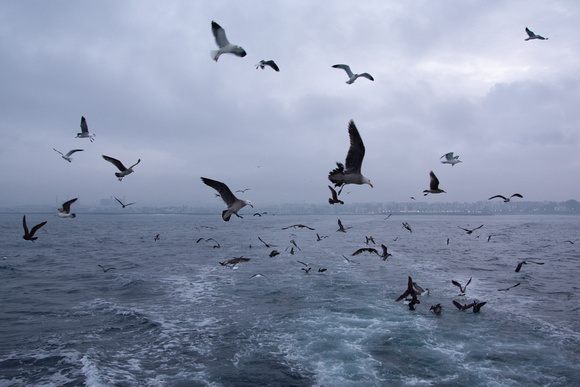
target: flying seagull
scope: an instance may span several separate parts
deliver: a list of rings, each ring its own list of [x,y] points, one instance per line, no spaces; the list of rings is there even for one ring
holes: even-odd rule
[[[387,252],[387,247],[383,244],[381,244],[382,252],[383,253],[379,256],[384,260],[382,261],[386,261],[388,258],[389,257],[393,255]]]
[[[240,57],[246,57],[246,51],[242,47],[229,43],[224,29],[218,24],[214,21],[212,21],[212,32],[219,49],[211,51],[211,58],[217,62],[221,54],[230,53]]]
[[[277,247],[276,245],[272,245],[267,243],[264,241],[258,236],[258,239],[268,248],[273,247]]]
[[[442,311],[442,307],[441,304],[438,304],[434,306],[432,305],[429,310],[433,313],[437,315],[440,315]]]
[[[336,187],[345,185],[346,184],[368,184],[373,187],[369,179],[363,176],[361,172],[361,167],[365,152],[365,148],[362,140],[353,120],[350,120],[348,129],[350,140],[350,147],[347,154],[345,163],[346,167],[341,163],[337,162],[337,167],[329,173],[328,178]]]
[[[465,294],[467,286],[469,285],[472,279],[471,276],[467,283],[463,286],[458,282],[454,280],[451,281],[453,285],[457,286],[460,290],[461,294]]]
[[[83,151],[83,149],[74,149],[69,151],[66,155],[54,148],[53,149],[53,150],[60,154],[62,158],[70,163],[71,161],[72,163],[72,157],[70,156],[76,152]]]
[[[372,81],[374,81],[374,79],[371,75],[367,73],[355,74],[353,73],[348,65],[344,64],[337,64],[332,66],[333,68],[337,68],[345,70],[349,78],[349,80],[345,83],[350,84],[351,84],[355,82],[357,78],[362,77],[366,78]]]
[[[114,267],[110,267],[106,268],[99,264],[98,265],[103,271],[104,272],[106,273],[107,272],[110,270],[117,269]]]
[[[229,221],[232,214],[234,214],[239,217],[238,212],[240,210],[247,205],[253,208],[253,206],[251,202],[247,200],[241,200],[237,198],[227,186],[227,185],[221,182],[210,179],[203,177],[201,177],[202,182],[214,189],[218,192],[228,208],[222,212],[222,219],[225,221]]]
[[[277,72],[280,70],[276,63],[272,60],[262,60],[257,64],[255,65],[257,70],[259,68],[263,69],[266,67],[264,66],[269,66]]]
[[[24,232],[23,239],[33,241],[33,242],[39,237],[34,237],[34,234],[43,226],[48,222],[46,221],[40,223],[35,226],[29,231],[29,230],[26,223],[26,217],[24,214],[23,219],[23,226]]]
[[[506,288],[500,289],[497,290],[499,291],[508,291],[512,288],[514,288],[520,285],[520,283],[518,283],[516,284]]]
[[[380,256],[378,252],[375,248],[360,248],[351,255],[353,256],[358,255],[364,252],[367,252],[377,254],[375,255]]]
[[[458,302],[454,300],[452,302],[459,310],[464,311],[468,309],[473,307],[474,305],[474,303],[468,304],[464,304],[462,305]]]
[[[340,203],[342,206],[344,203],[342,200],[338,199],[338,196],[342,190],[342,186],[341,189],[338,194],[336,191],[336,190],[329,185],[330,186],[328,186],[331,192],[332,197],[328,199],[329,203],[330,204],[332,205],[336,203]]]
[[[526,28],[525,30],[528,35],[528,38],[525,39],[525,41],[536,39],[543,40],[548,40],[548,38],[546,38],[540,35],[537,35],[527,27]]]
[[[409,308],[410,310],[414,310],[415,309],[414,305],[420,303],[420,302],[417,297],[417,292],[414,286],[414,284],[411,277],[409,275],[408,280],[408,287],[406,291],[400,296],[396,299],[396,302],[400,301],[408,297],[409,296],[413,297],[412,298],[409,304]]]
[[[285,230],[291,228],[306,228],[310,230],[315,230],[314,228],[301,224],[295,224],[293,225],[281,228],[283,230]]]
[[[114,197],[116,200],[117,201],[122,205],[122,208],[124,208],[133,204],[135,204],[135,202],[125,204],[118,199],[119,198]]]
[[[454,152],[449,152],[442,156],[441,157],[440,159],[445,157],[445,160],[441,161],[441,163],[446,164],[450,164],[453,166],[458,163],[460,163],[463,161],[459,160],[459,156],[454,156]]]
[[[458,226],[458,228],[462,229],[463,230],[469,235],[473,233],[473,231],[474,231],[483,227],[484,226],[483,224],[475,228],[470,230],[470,229],[463,228]]]
[[[342,223],[340,219],[338,219],[338,227],[340,228],[335,231],[340,232],[338,231],[345,233],[346,233],[346,230],[351,228],[353,227],[343,227]]]
[[[73,214],[70,213],[71,205],[79,198],[74,198],[63,203],[61,208],[58,208],[59,213],[57,215],[58,217],[65,218],[75,218],[77,214],[71,213]]]
[[[245,258],[242,256],[240,257],[236,257],[222,262],[218,262],[223,266],[232,265],[232,267],[234,267],[239,263],[247,262],[250,261],[250,258]]]
[[[402,228],[404,228],[408,230],[408,231],[412,233],[412,230],[410,226],[407,222],[402,222]]]
[[[104,155],[102,155],[103,159],[111,163],[116,166],[119,170],[121,172],[115,172],[115,176],[117,177],[119,181],[122,181],[123,177],[130,174],[134,172],[132,168],[139,164],[140,163],[140,159],[134,164],[127,168],[118,160],[114,158]]]
[[[517,266],[515,270],[515,272],[519,272],[524,264],[531,263],[537,264],[540,265],[544,265],[544,263],[542,262],[538,262],[528,260],[528,261],[523,260],[525,261],[521,261]]]
[[[496,195],[489,198],[488,200],[491,200],[495,198],[502,198],[505,203],[510,202],[510,201],[512,197],[516,197],[523,198],[523,197],[521,194],[517,193],[515,193],[508,198],[504,196],[500,195]]]
[[[81,126],[81,132],[76,134],[75,138],[89,138],[92,143],[94,140],[94,134],[90,134],[88,128],[85,117],[83,115],[81,118],[80,128]]]
[[[431,170],[430,173],[430,189],[428,190],[424,190],[424,196],[426,196],[430,193],[434,194],[443,193],[447,193],[443,190],[439,189],[439,181],[435,174]]]

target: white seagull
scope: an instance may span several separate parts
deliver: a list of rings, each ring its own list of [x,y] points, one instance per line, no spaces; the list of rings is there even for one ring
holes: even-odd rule
[[[515,193],[508,198],[502,195],[497,195],[493,196],[488,199],[489,200],[496,198],[502,198],[505,203],[510,202],[510,201],[512,197],[516,197],[523,198],[523,197],[521,194],[517,193]]]
[[[262,60],[257,64],[256,65],[256,69],[260,68],[264,70],[265,66],[269,66],[277,72],[279,72],[279,68],[276,63],[272,60]]]
[[[365,152],[365,148],[362,140],[353,120],[351,120],[348,128],[350,140],[350,147],[347,154],[345,163],[346,167],[341,163],[337,162],[337,167],[329,173],[328,178],[336,187],[345,185],[346,184],[367,184],[373,187],[369,179],[363,176],[361,172],[361,167]]]
[[[332,66],[334,68],[339,68],[345,70],[349,78],[349,80],[345,83],[350,84],[354,83],[357,78],[362,77],[369,79],[369,80],[374,81],[374,79],[371,75],[367,73],[355,74],[353,73],[348,65],[344,64],[337,64]]]
[[[241,217],[237,212],[247,205],[253,208],[253,206],[251,202],[247,200],[241,200],[236,197],[228,187],[224,183],[207,178],[201,177],[203,183],[213,188],[218,192],[228,208],[222,212],[222,217],[225,222],[229,221],[232,214],[234,214],[239,217]]]
[[[442,156],[441,156],[440,160],[441,159],[445,157],[445,160],[441,161],[441,163],[446,164],[450,164],[453,166],[458,163],[460,163],[463,161],[459,160],[459,156],[454,156],[454,152],[449,152]]]
[[[229,43],[224,29],[218,24],[214,21],[212,21],[212,32],[215,38],[216,43],[220,49],[211,51],[211,56],[213,60],[218,61],[220,55],[226,53],[231,53],[237,56],[242,57],[246,57],[246,51],[242,47]]]
[[[118,160],[114,158],[104,155],[102,155],[103,158],[117,167],[120,171],[121,172],[116,172],[115,175],[118,179],[120,181],[122,181],[123,177],[134,172],[132,168],[136,166],[136,165],[140,163],[140,159],[138,159],[137,163],[133,164],[131,167],[127,168]]]
[[[70,212],[72,203],[73,203],[79,198],[76,198],[69,200],[62,204],[62,207],[58,209],[59,213],[57,215],[58,217],[65,218],[75,218],[77,214],[71,213]]]
[[[77,134],[75,138],[89,138],[92,143],[94,140],[94,134],[90,134],[88,128],[85,117],[83,115],[81,118],[80,128],[81,126],[81,132]]]
[[[525,39],[525,41],[536,39],[543,40],[548,40],[548,38],[546,38],[540,35],[537,35],[532,31],[528,28],[527,29],[527,26],[525,30],[528,35],[528,38]]]
[[[60,154],[62,158],[70,163],[71,161],[72,163],[72,157],[70,156],[76,152],[83,151],[83,149],[74,149],[69,151],[66,155],[59,151],[54,148],[53,149],[53,150]]]

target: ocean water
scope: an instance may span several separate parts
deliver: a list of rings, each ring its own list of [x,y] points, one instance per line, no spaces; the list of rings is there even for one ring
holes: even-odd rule
[[[74,219],[61,219],[49,214],[26,214],[29,225],[49,220],[34,243],[22,239],[21,215],[7,214],[0,216],[0,386],[250,386],[261,385],[284,386],[467,386],[567,386],[580,384],[580,316],[579,312],[580,242],[573,244],[564,241],[580,238],[580,223],[575,216],[460,216],[346,215],[340,217],[348,232],[337,232],[337,216],[291,216],[266,214],[260,217],[248,214],[225,223],[219,215],[79,215]],[[395,299],[407,289],[408,275],[423,288],[428,288],[414,311]],[[358,248],[387,246],[392,256],[386,261],[370,253],[351,256]],[[479,314],[455,309],[453,302],[486,301]],[[219,263],[241,255],[251,261],[225,267]],[[514,270],[521,260],[535,260],[545,265],[526,264],[518,274]],[[472,278],[463,297],[450,280],[464,284]],[[442,315],[431,314],[429,307],[441,303]],[[458,227],[473,228],[485,225],[469,236]],[[315,229],[281,228],[301,223]],[[377,245],[366,246],[365,236],[373,236]],[[412,233],[401,227],[404,220],[412,226]],[[214,241],[197,240],[212,237],[221,245],[216,249]],[[257,237],[277,247],[266,247]],[[98,265],[114,268],[104,273]],[[508,291],[497,290],[521,283]],[[281,254],[269,257],[274,248]]]

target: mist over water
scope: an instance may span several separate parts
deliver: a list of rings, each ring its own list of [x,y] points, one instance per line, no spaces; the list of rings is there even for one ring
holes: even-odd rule
[[[345,215],[341,219],[348,232],[337,232],[337,216],[247,215],[225,222],[217,215],[84,215],[65,220],[44,214],[27,214],[29,225],[49,220],[35,243],[22,240],[21,215],[3,215],[0,221],[1,254],[0,259],[0,386],[37,385],[274,385],[542,385],[563,386],[579,383],[580,323],[576,307],[579,243],[571,244],[580,233],[576,216],[379,216]],[[408,276],[428,291],[414,311],[395,299],[406,290]],[[381,248],[384,243],[393,256],[386,261],[373,254],[350,255],[361,247]],[[452,302],[486,301],[479,314],[455,309]],[[231,268],[219,264],[240,255],[251,260]],[[534,260],[545,265],[526,264],[518,274],[514,270],[521,260]],[[464,284],[472,278],[463,297],[450,280]],[[439,317],[429,312],[430,305],[442,304],[443,312]],[[316,230],[282,227],[302,223]],[[365,245],[365,236],[373,236],[378,245]],[[458,227],[472,229],[484,225],[470,236]],[[401,227],[404,220],[412,226],[412,233]],[[275,247],[266,248],[257,236]],[[116,268],[104,272],[98,265]],[[268,257],[274,248],[280,255]],[[497,291],[521,283],[517,288]]]

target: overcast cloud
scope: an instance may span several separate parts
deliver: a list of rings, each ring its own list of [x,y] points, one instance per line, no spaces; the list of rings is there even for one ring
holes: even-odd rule
[[[144,205],[215,205],[214,191],[200,182],[200,175],[222,181],[233,190],[251,188],[239,197],[252,200],[256,207],[278,203],[326,203],[328,196],[328,171],[345,158],[348,147],[348,120],[354,119],[367,149],[362,171],[375,186],[351,186],[347,202],[407,201],[411,195],[431,202],[480,201],[493,195],[520,192],[528,201],[580,199],[580,46],[579,3],[574,1],[366,1],[334,1],[279,1],[143,2],[139,1],[59,2],[24,1],[0,3],[0,69],[3,81],[0,90],[0,156],[4,205],[54,204],[55,198],[77,197],[86,206],[113,195]],[[210,50],[217,49],[211,31],[211,20],[223,26],[231,43],[241,45],[249,54],[243,58],[223,54],[217,63],[210,58]],[[141,159],[134,173],[117,182],[114,167],[100,157],[104,153],[130,165]],[[330,67],[338,63],[348,63],[355,72],[370,72],[376,81],[361,78],[349,86],[344,71]],[[430,169],[436,173],[446,194],[420,196],[428,186]],[[96,141],[75,138],[83,114]],[[441,164],[439,158],[453,150],[464,162],[453,167]],[[253,66],[262,59],[274,59],[282,71],[258,70]],[[67,150],[81,148],[70,165],[51,149]],[[525,26],[550,39],[526,41]]]

